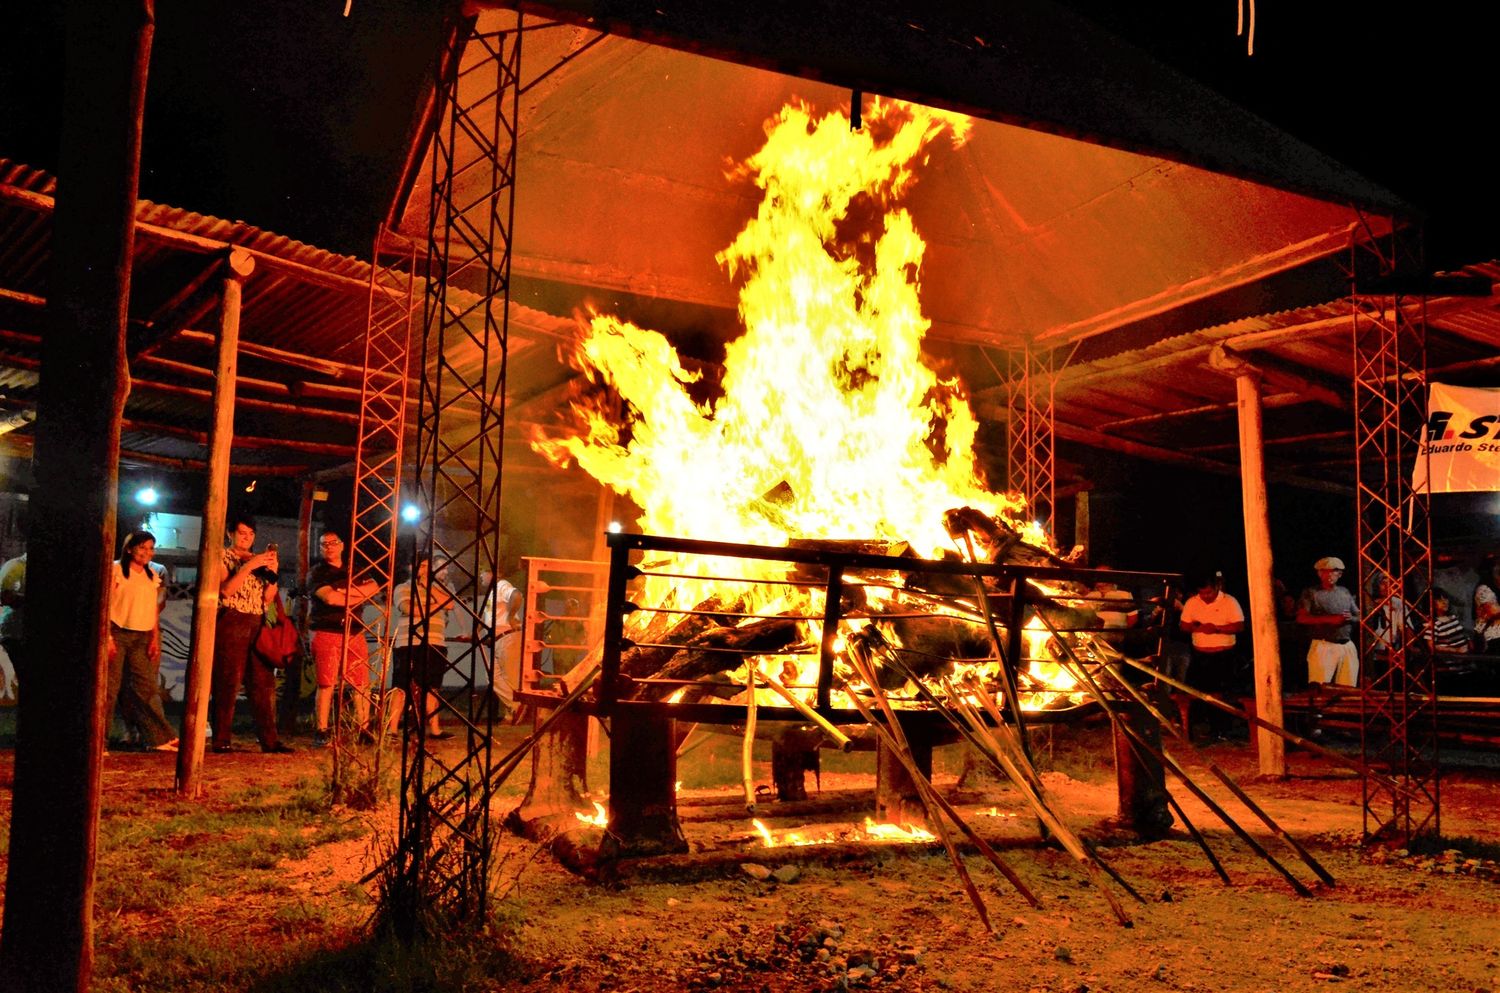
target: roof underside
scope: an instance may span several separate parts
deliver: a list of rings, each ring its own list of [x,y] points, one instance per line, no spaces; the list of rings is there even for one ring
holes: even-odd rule
[[[980,119],[964,146],[936,146],[911,195],[909,207],[928,248],[921,279],[933,337],[1009,348],[1027,340],[1060,343],[1086,338],[1343,249],[1360,217],[1341,197],[1359,178],[1329,166],[1332,192],[1318,199],[1155,157]],[[521,98],[512,267],[519,298],[562,313],[623,294],[707,309],[699,321],[731,334],[737,289],[714,259],[756,210],[760,193],[749,180],[726,175],[761,146],[766,123],[791,102],[806,103],[818,114],[849,111],[850,92],[838,87],[616,37],[605,37],[546,77]],[[538,77],[597,37],[590,29],[561,26],[526,35],[521,78]],[[413,238],[426,238],[430,166],[424,165],[400,227]],[[459,90],[465,102],[481,99],[484,73],[471,73]],[[500,30],[516,15],[498,10],[483,16],[479,30]],[[1242,113],[1224,119],[1256,132],[1265,125]],[[465,200],[480,192],[460,182],[454,199]],[[465,161],[464,137],[459,133],[454,157]]]
[[[1007,6],[993,26],[929,15],[900,29],[886,5],[874,4],[843,35],[829,36],[839,4],[804,2],[802,20],[769,31],[751,4],[729,9],[661,0],[653,4],[553,2],[547,11],[575,21],[527,34],[522,77],[535,78],[575,54],[521,98],[511,319],[509,467],[528,464],[520,433],[552,418],[573,374],[556,355],[583,306],[609,310],[681,338],[721,341],[737,333],[735,286],[713,259],[755,211],[759,191],[728,171],[760,146],[766,122],[790,101],[847,113],[852,85],[980,115],[964,146],[936,145],[907,204],[928,247],[920,280],[933,358],[961,374],[984,417],[1003,419],[1004,393],[988,349],[1055,348],[1058,382],[1058,438],[1211,471],[1235,472],[1234,381],[1206,369],[1207,348],[1218,342],[1270,357],[1286,375],[1269,381],[1267,421],[1273,471],[1318,485],[1350,479],[1349,415],[1336,396],[1349,382],[1348,304],[1331,303],[1326,279],[1289,297],[1278,287],[1346,247],[1356,225],[1384,226],[1353,206],[1400,212],[1396,198],[1041,0]],[[130,317],[139,329],[166,320],[171,299],[228,243],[259,252],[244,298],[236,465],[292,474],[348,462],[353,453],[369,266],[252,227],[143,203]],[[45,205],[21,195],[51,190],[47,176],[1,161],[0,208],[0,405],[24,408],[34,397],[50,219]],[[123,447],[141,461],[203,458],[213,355],[206,335],[181,334],[135,366]],[[1488,297],[1432,301],[1431,365],[1470,383],[1494,376],[1500,320]],[[429,163],[422,164],[401,228],[426,243]],[[514,25],[514,11],[489,11],[481,29]],[[575,22],[588,16],[619,33],[605,38]],[[1223,323],[1289,305],[1300,309]],[[190,328],[211,332],[211,314]]]

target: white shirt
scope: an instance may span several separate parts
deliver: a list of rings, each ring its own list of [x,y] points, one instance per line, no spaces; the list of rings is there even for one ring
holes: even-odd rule
[[[1476,622],[1479,615],[1479,606],[1484,605],[1495,605],[1497,601],[1496,590],[1486,583],[1482,583],[1476,587],[1474,597]],[[1488,641],[1500,637],[1500,614],[1485,623],[1479,624],[1479,634]]]
[[[109,569],[113,578],[109,615],[111,623],[123,629],[133,631],[151,631],[157,627],[164,581],[162,568],[150,562],[143,573],[131,568],[129,578],[122,574],[119,563],[114,561]]]
[[[1211,603],[1206,602],[1196,593],[1185,602],[1180,618],[1182,623],[1207,623],[1219,626],[1225,626],[1244,622],[1244,613],[1235,598],[1221,591]],[[1235,646],[1237,639],[1233,633],[1216,633],[1193,631],[1191,635],[1193,647],[1202,650],[1220,650]]]

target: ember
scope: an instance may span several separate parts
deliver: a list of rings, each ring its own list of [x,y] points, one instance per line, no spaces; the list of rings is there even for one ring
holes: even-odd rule
[[[752,819],[752,824],[759,835],[765,848],[805,847],[846,842],[927,843],[938,841],[937,835],[923,828],[911,824],[901,825],[878,823],[867,817],[862,825],[819,829],[819,834],[808,834],[807,829],[774,833],[759,819]]]
[[[592,802],[595,809],[594,813],[576,812],[575,817],[582,823],[604,828],[608,826],[608,814],[604,805],[597,800]]]

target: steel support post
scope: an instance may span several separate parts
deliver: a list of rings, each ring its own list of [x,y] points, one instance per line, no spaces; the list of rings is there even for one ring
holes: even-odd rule
[[[375,239],[371,269],[364,364],[351,517],[346,540],[346,558],[351,584],[374,580],[386,593],[347,613],[344,634],[344,648],[356,641],[378,646],[372,654],[372,689],[383,688],[390,652],[390,619],[396,554],[401,472],[409,395],[411,323],[416,304],[415,245],[383,230]],[[340,685],[335,692],[336,717],[333,723],[333,793],[336,800],[371,807],[378,798],[383,748],[368,746],[368,729],[355,726],[351,702]],[[367,719],[379,738],[384,706],[371,707]],[[367,687],[348,687],[351,693],[366,693]]]
[[[1428,495],[1413,491],[1412,473],[1426,419],[1425,297],[1360,293],[1362,282],[1422,273],[1420,233],[1401,230],[1386,237],[1356,240],[1351,250],[1353,373],[1357,473],[1358,581],[1362,613],[1358,640],[1362,665],[1362,742],[1365,766],[1385,776],[1363,778],[1364,832],[1368,839],[1404,840],[1440,830],[1439,775],[1433,659],[1421,641],[1398,627],[1393,635],[1385,621],[1405,610],[1431,617],[1431,542]]]
[[[1050,535],[1054,525],[1055,478],[1054,405],[1056,375],[1053,350],[1034,348],[1029,342],[1023,350],[1011,353],[1009,365],[1007,439],[1008,470],[1007,489],[1020,494],[1026,499],[1032,519],[1040,522]]]
[[[422,926],[480,925],[486,920],[492,835],[491,801],[495,780],[491,746],[495,709],[485,705],[496,648],[495,616],[487,609],[482,577],[500,575],[501,479],[517,141],[521,96],[561,65],[580,55],[604,36],[579,34],[566,53],[523,81],[521,74],[523,39],[543,30],[580,31],[557,22],[529,20],[515,11],[489,11],[461,26],[439,64],[428,142],[431,173],[425,265],[426,288],[420,358],[415,493],[423,516],[415,556],[445,563],[450,591],[476,590],[474,600],[458,597],[454,604],[466,637],[451,642],[440,704],[443,721],[461,734],[439,750],[426,738],[424,721],[408,720],[403,750],[397,867],[391,903],[399,930],[412,935]],[[449,288],[469,291],[462,299]]]

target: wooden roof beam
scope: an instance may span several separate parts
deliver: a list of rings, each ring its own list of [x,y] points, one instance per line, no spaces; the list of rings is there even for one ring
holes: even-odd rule
[[[1095,425],[1097,430],[1113,433],[1135,428],[1167,424],[1211,414],[1232,412],[1237,409],[1237,402],[1231,401],[1160,413],[1116,420]],[[1280,408],[1306,402],[1307,398],[1297,393],[1290,392],[1271,395],[1265,398],[1262,404],[1264,408]]]
[[[1226,375],[1235,376],[1252,373],[1264,379],[1266,383],[1282,390],[1297,393],[1306,399],[1322,403],[1340,410],[1352,412],[1352,399],[1348,391],[1334,386],[1322,377],[1290,362],[1271,355],[1260,355],[1252,359],[1226,345],[1216,345],[1209,356],[1209,367]]]
[[[218,307],[222,296],[220,277],[227,270],[234,277],[245,279],[254,269],[254,260],[242,249],[229,249],[197,274],[147,319],[144,325],[131,328],[127,335],[127,360],[133,360],[146,355],[182,332],[190,325],[201,321]]]

